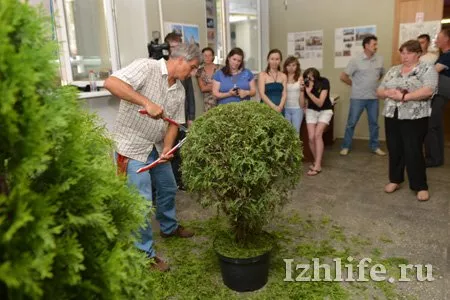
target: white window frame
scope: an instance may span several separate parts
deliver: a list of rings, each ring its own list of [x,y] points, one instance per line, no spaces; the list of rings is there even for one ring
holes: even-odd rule
[[[60,59],[61,81],[62,85],[73,85],[81,87],[86,87],[89,83],[89,81],[74,81],[73,78],[70,53],[68,39],[65,16],[64,9],[64,0],[51,0],[54,8],[54,15],[56,27],[56,33],[59,45],[60,45]],[[116,24],[116,16],[114,0],[103,0],[103,4],[106,23],[107,39],[108,47],[110,54],[111,68],[113,72],[120,69],[120,60]],[[93,92],[86,93],[85,97],[88,95],[95,96],[96,93],[100,96],[105,94],[104,90],[99,92]],[[97,87],[103,87],[104,83],[104,80],[97,80]]]
[[[254,74],[261,72],[265,68],[266,60],[266,56],[269,50],[269,18],[268,14],[269,6],[268,0],[257,0],[257,6],[258,26],[259,30],[258,41],[259,45],[258,50],[258,55],[260,58],[258,67],[260,68],[257,70],[252,70]],[[229,0],[221,0],[222,8],[222,36],[217,38],[222,38],[222,44],[224,45],[224,49],[223,54],[219,50],[218,53],[219,59],[225,59],[227,55],[231,49],[231,42],[229,16],[229,7],[230,5]]]

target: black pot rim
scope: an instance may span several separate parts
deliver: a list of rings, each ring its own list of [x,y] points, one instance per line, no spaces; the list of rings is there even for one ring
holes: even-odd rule
[[[251,264],[259,261],[267,256],[269,256],[272,250],[273,249],[271,249],[266,252],[260,255],[252,257],[244,258],[233,258],[225,256],[215,251],[220,260],[224,261],[229,263],[242,265],[247,264]]]
[[[214,251],[221,260],[237,264],[246,264],[253,263],[270,254],[275,246],[275,242],[273,242],[271,249],[268,250],[260,255],[243,258],[237,258],[226,256],[222,254],[219,253],[215,248],[215,244],[217,237],[218,236],[216,236],[213,241],[213,249]],[[270,233],[266,231],[263,231],[264,234],[268,234],[270,236],[274,239],[274,236]]]

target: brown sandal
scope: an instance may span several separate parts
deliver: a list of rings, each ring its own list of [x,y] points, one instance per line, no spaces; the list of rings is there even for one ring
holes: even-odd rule
[[[315,176],[322,172],[322,170],[320,170],[310,169],[307,173],[308,176]]]

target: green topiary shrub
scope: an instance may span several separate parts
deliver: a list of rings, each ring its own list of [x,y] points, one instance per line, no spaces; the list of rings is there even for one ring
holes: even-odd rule
[[[104,129],[97,127],[97,119],[80,108],[75,89],[55,87],[57,73],[56,66],[50,61],[55,60],[56,45],[48,40],[50,29],[47,21],[33,8],[19,0],[0,0],[0,128],[0,299],[148,299],[150,287],[145,257],[134,248],[132,234],[144,222],[144,213],[148,208],[143,200],[127,188],[123,178],[117,177],[111,155],[111,142],[104,137]]]
[[[223,105],[217,107],[195,121],[189,132],[187,141],[182,150],[182,168],[183,180],[188,190],[197,193],[199,201],[204,207],[213,206],[220,207],[227,216],[237,243],[244,244],[262,232],[263,225],[267,224],[278,208],[283,206],[288,200],[288,191],[298,183],[301,176],[302,147],[298,135],[293,127],[278,113],[263,104],[249,101],[239,103]]]

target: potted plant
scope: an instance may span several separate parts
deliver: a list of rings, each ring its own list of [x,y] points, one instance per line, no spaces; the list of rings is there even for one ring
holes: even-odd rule
[[[302,147],[297,132],[281,115],[265,105],[251,101],[224,105],[216,107],[194,122],[188,135],[187,141],[181,152],[183,158],[182,168],[183,180],[188,191],[193,192],[203,207],[217,207],[226,215],[230,228],[217,233],[214,243],[214,247],[219,256],[224,283],[230,288],[237,291],[251,291],[263,287],[267,282],[269,262],[269,254],[275,242],[268,233],[263,231],[263,227],[288,200],[288,191],[298,183],[301,176]]]

